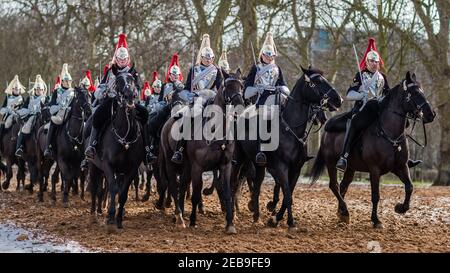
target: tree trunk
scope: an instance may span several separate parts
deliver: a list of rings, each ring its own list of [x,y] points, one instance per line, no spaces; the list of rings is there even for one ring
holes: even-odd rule
[[[240,8],[238,13],[243,29],[243,40],[241,48],[241,55],[243,59],[243,71],[249,71],[254,62],[253,57],[251,44],[252,44],[255,52],[255,58],[257,58],[258,49],[257,28],[256,5],[256,0],[239,0],[239,4]]]

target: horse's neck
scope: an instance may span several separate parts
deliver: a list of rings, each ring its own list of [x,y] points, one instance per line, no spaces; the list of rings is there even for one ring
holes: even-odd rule
[[[282,113],[282,117],[296,134],[300,137],[302,137],[307,125],[307,119],[308,119],[310,103],[307,103],[299,94],[292,98],[295,100],[288,100],[287,104]],[[299,90],[294,92],[300,92]]]
[[[381,111],[379,119],[379,123],[387,134],[389,134],[389,137],[397,137],[401,135],[405,131],[406,125],[406,114],[401,106],[395,99],[396,98],[391,98],[389,102],[386,105]]]
[[[131,112],[127,114],[126,108],[117,106],[116,104],[115,113],[115,117],[113,117],[112,121],[112,125],[120,136],[122,137],[127,136],[134,136],[133,129],[135,125],[136,121],[136,117]]]

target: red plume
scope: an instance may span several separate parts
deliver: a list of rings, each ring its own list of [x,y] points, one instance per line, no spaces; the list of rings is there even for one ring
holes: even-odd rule
[[[141,92],[141,100],[144,101],[145,99],[145,95],[146,97],[145,92],[148,88],[149,89],[151,90],[150,85],[148,81],[145,81],[144,85]]]
[[[122,32],[119,36],[119,38],[118,42],[116,46],[116,50],[121,47],[127,48],[128,49],[126,38],[126,35],[123,33]]]
[[[87,89],[91,92],[95,92],[96,88],[94,85],[91,75],[91,74],[90,70],[87,70],[86,73],[86,77],[89,79],[90,83],[90,87]]]
[[[172,57],[171,61],[166,74],[165,81],[167,83],[169,79],[170,70],[174,64],[176,65],[181,69],[179,62],[179,57],[177,53],[175,53]],[[183,76],[180,70],[180,75],[179,80],[182,81],[183,81]]]
[[[380,67],[383,67],[384,63],[376,47],[375,40],[374,38],[369,38],[368,45],[366,49],[365,53],[359,64],[361,71],[365,69],[366,67],[366,59],[368,52],[372,51],[372,50],[378,53],[380,60]]]
[[[61,86],[61,79],[59,75],[58,75],[56,79],[55,84],[52,90],[51,91],[53,94],[53,91]]]

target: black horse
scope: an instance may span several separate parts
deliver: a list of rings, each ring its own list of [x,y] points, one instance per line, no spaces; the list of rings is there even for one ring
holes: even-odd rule
[[[221,183],[224,190],[224,198],[226,206],[226,222],[225,232],[228,234],[235,234],[236,230],[233,224],[232,199],[230,182],[231,168],[231,162],[235,147],[235,141],[225,138],[218,140],[208,141],[204,139],[198,140],[186,140],[186,159],[182,166],[174,164],[171,160],[173,152],[176,148],[176,144],[171,135],[172,126],[176,120],[172,117],[166,123],[161,134],[161,146],[160,150],[161,164],[161,179],[168,182],[169,191],[175,203],[175,215],[177,227],[185,227],[184,221],[182,215],[184,211],[184,196],[191,180],[193,189],[192,194],[192,211],[190,217],[190,226],[194,227],[196,224],[196,212],[201,199],[201,191],[203,186],[202,175],[203,171],[220,170]],[[225,80],[224,87],[220,89],[215,97],[213,104],[221,109],[222,113],[226,113],[226,107],[230,105],[243,105],[242,91],[243,87],[240,69],[235,72],[224,76]],[[221,116],[221,113],[214,112],[218,117],[226,120],[227,115]],[[178,186],[177,173],[180,173],[180,182]]]
[[[105,129],[98,146],[97,153],[94,159],[89,165],[89,171],[91,187],[91,216],[95,219],[97,192],[102,183],[103,177],[106,178],[107,187],[109,195],[109,202],[108,217],[106,221],[106,225],[109,232],[115,232],[116,228],[123,229],[122,225],[124,206],[127,200],[129,187],[131,183],[138,175],[138,169],[140,164],[144,158],[144,154],[142,132],[143,128],[137,119],[135,106],[136,88],[133,76],[129,73],[119,73],[113,69],[113,72],[116,77],[115,84],[116,97],[110,100],[112,116],[110,121],[105,124]],[[116,196],[118,194],[119,208],[116,217]]]
[[[405,199],[403,203],[398,203],[395,207],[396,213],[404,213],[408,210],[413,187],[407,164],[409,156],[408,145],[405,133],[407,118],[410,114],[415,118],[421,118],[425,124],[434,121],[435,114],[425,97],[420,85],[416,80],[416,76],[408,71],[404,80],[389,91],[380,104],[380,111],[378,120],[369,126],[354,143],[350,156],[349,163],[339,186],[337,180],[337,170],[335,166],[342,148],[345,132],[327,131],[322,135],[321,144],[312,172],[312,182],[317,181],[326,165],[330,179],[329,187],[338,200],[338,216],[341,221],[349,223],[349,214],[344,198],[349,185],[353,179],[355,171],[370,172],[372,199],[372,210],[371,219],[375,228],[383,228],[377,214],[377,207],[379,200],[379,180],[382,175],[392,171],[405,185]],[[329,122],[334,122],[337,118],[333,117]]]
[[[286,210],[288,210],[288,216],[287,223],[290,230],[295,230],[296,228],[292,214],[292,194],[296,185],[301,169],[307,159],[307,147],[305,139],[305,134],[311,108],[315,106],[334,111],[341,106],[342,100],[338,93],[323,76],[323,73],[319,70],[311,68],[307,69],[302,68],[303,74],[296,83],[280,116],[279,121],[279,132],[271,132],[279,135],[279,144],[277,150],[266,152],[267,158],[267,169],[274,178],[275,182],[280,185],[283,193],[283,200],[281,208],[274,216],[269,219],[268,225],[275,227],[283,217]],[[253,221],[258,223],[260,214],[259,209],[259,197],[261,185],[265,175],[265,171],[266,167],[258,166],[254,161],[258,146],[257,141],[249,140],[249,133],[246,127],[246,139],[238,141],[239,150],[237,160],[238,164],[233,167],[233,187],[237,188],[240,183],[237,183],[240,170],[243,164],[250,160],[255,165],[256,171],[253,183],[253,187],[250,207],[253,212]],[[279,120],[271,120],[274,122]]]
[[[15,190],[20,190],[20,183],[25,189],[25,162],[20,158],[15,155],[15,150],[17,141],[17,137],[19,132],[22,125],[21,120],[17,115],[13,119],[13,123],[10,128],[4,129],[0,144],[2,156],[5,160],[6,164],[6,180],[2,184],[2,188],[5,190],[9,188],[11,178],[13,177],[13,172],[12,167],[15,163],[18,167],[18,171],[16,175],[17,185]]]
[[[84,189],[84,177],[81,172],[80,165],[81,162],[84,157],[83,140],[84,121],[86,116],[90,116],[91,112],[89,98],[88,94],[86,90],[75,86],[74,93],[74,97],[70,104],[71,110],[66,120],[59,126],[55,135],[56,150],[55,153],[55,160],[59,168],[62,177],[63,199],[63,206],[66,207],[70,204],[68,199],[70,187],[76,184],[79,177],[81,179],[82,189]],[[55,185],[52,185],[52,197],[55,201]]]
[[[32,194],[34,185],[38,184],[39,180],[39,163],[38,158],[39,148],[37,144],[38,142],[38,136],[39,128],[50,120],[50,112],[48,107],[43,107],[40,112],[35,114],[33,124],[31,129],[30,134],[24,134],[23,139],[23,150],[24,150],[22,158],[27,165],[30,173],[30,184],[26,185],[26,189]]]

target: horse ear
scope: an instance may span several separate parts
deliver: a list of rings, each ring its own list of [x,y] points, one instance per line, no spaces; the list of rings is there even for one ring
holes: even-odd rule
[[[227,71],[222,70],[222,72],[224,79],[230,78],[229,77],[229,73],[225,72]]]
[[[411,75],[411,79],[414,81],[412,82],[416,82],[416,75],[413,71],[412,77]]]
[[[236,71],[237,78],[239,78],[240,80],[242,72],[241,71],[240,67],[238,67]]]
[[[301,65],[300,64],[301,69],[304,74],[306,74],[308,70],[306,69]]]
[[[406,81],[410,83],[411,82],[412,82],[411,74],[410,71],[407,71],[405,79],[406,79]]]

